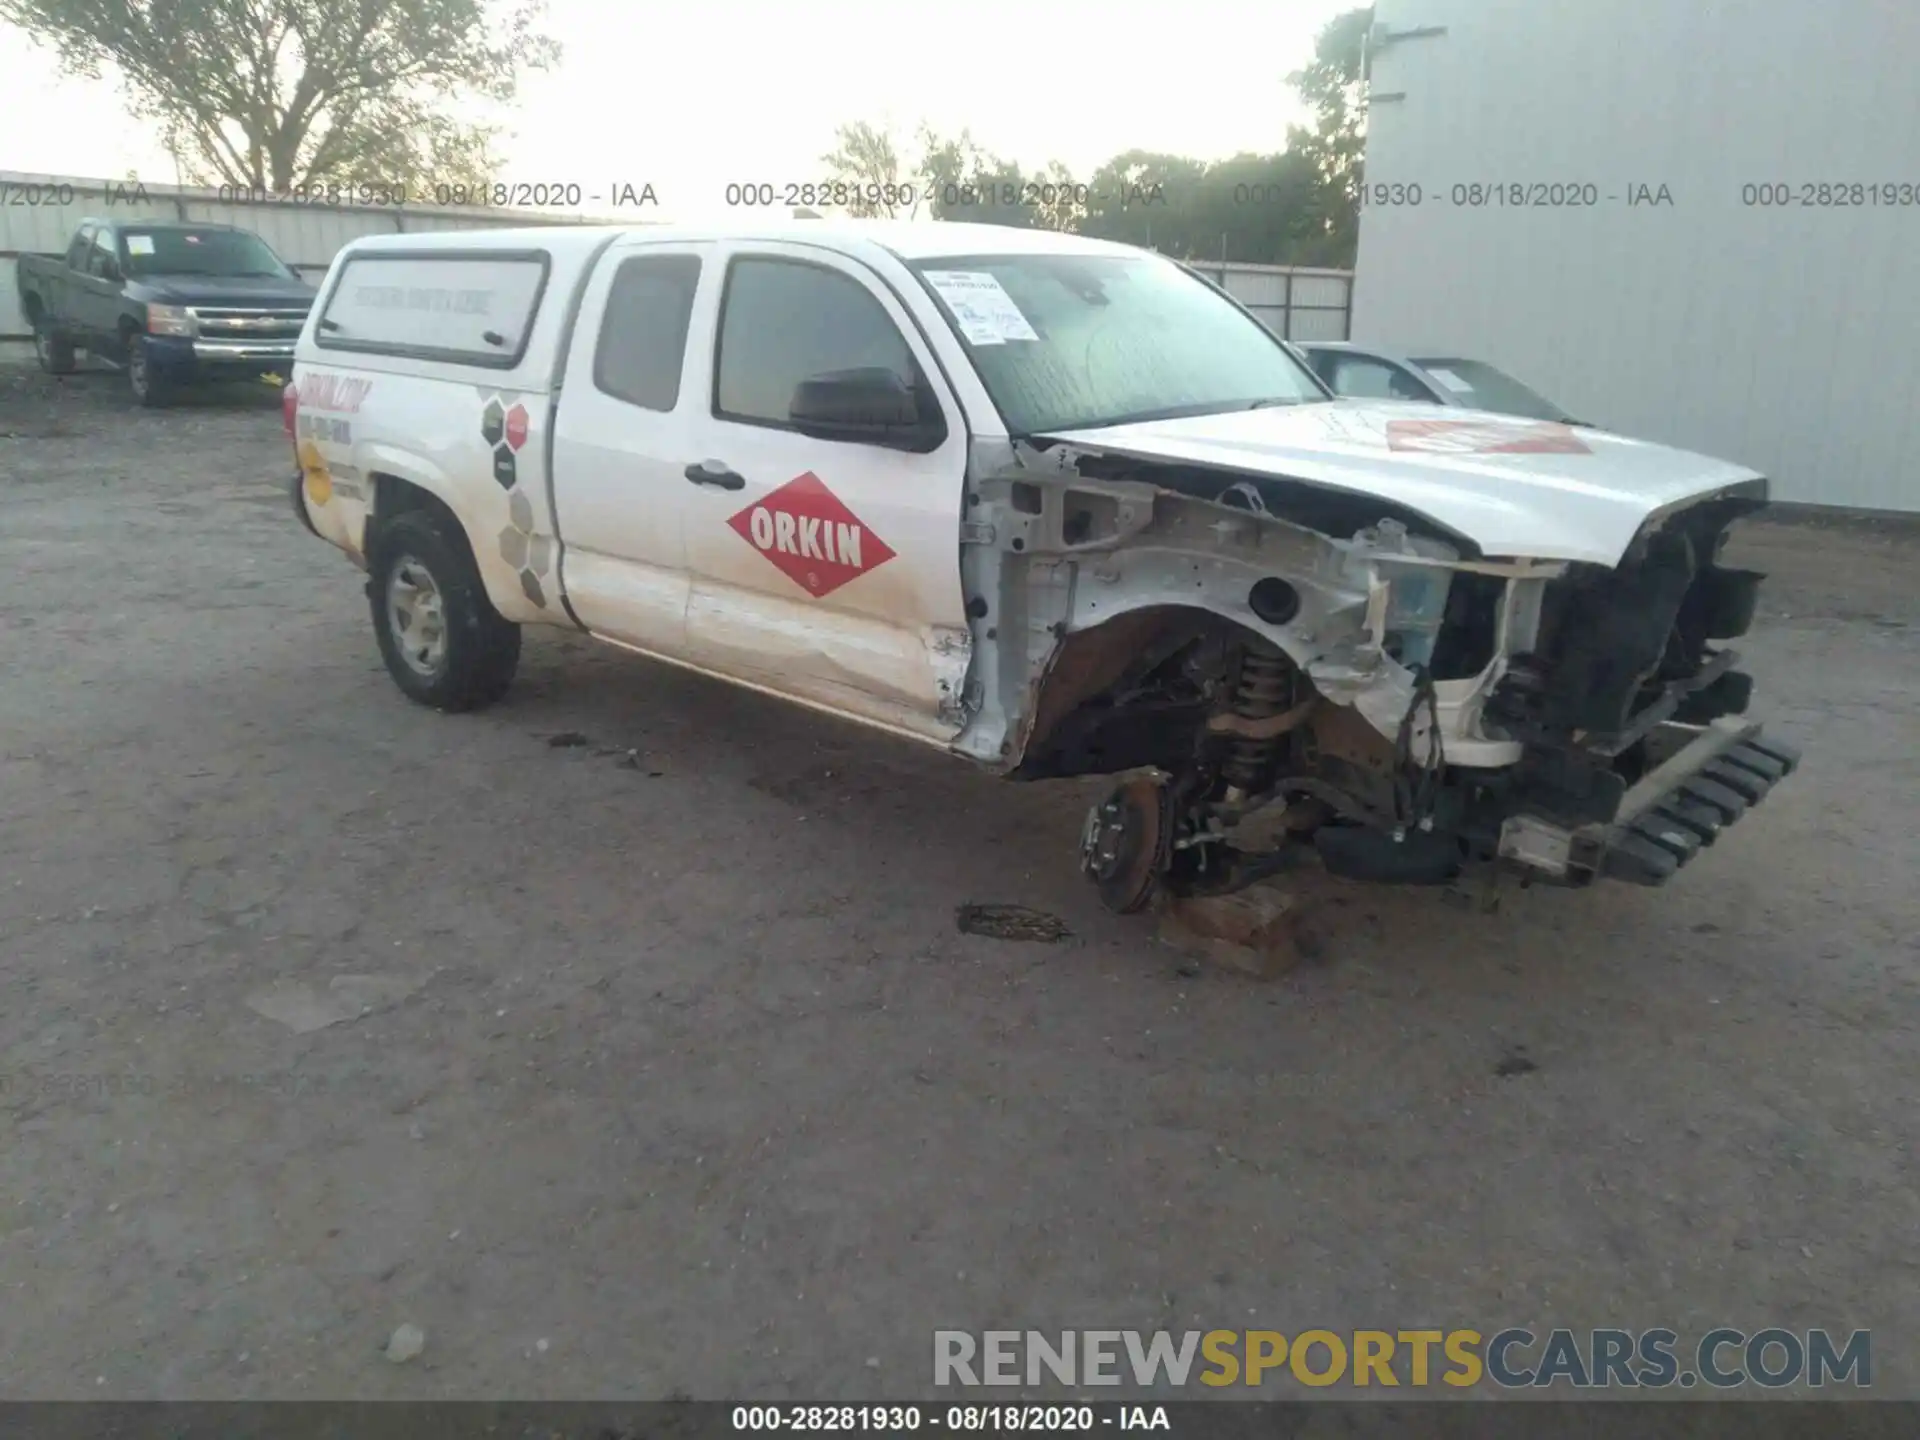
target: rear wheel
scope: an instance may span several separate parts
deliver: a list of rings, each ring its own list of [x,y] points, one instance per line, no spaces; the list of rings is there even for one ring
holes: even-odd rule
[[[390,673],[403,692],[419,703],[450,712],[478,709],[499,699],[511,685],[520,652],[521,628],[498,615],[487,596],[463,534],[449,521],[426,511],[413,511],[382,525],[370,562],[369,597],[376,636]]]
[[[50,318],[43,315],[35,318],[33,327],[36,357],[42,369],[50,374],[63,375],[72,373],[78,368],[72,340],[59,332]]]

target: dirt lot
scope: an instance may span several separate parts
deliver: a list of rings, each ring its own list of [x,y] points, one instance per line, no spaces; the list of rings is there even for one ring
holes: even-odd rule
[[[1912,831],[1920,765],[1920,538],[1870,527],[1753,526],[1740,548],[1776,576],[1751,649],[1775,730],[1809,749],[1803,771],[1666,891],[1510,892],[1498,915],[1463,912],[1433,893],[1322,888],[1321,953],[1277,983],[1196,967],[1097,906],[1074,869],[1080,791],[998,784],[940,756],[557,634],[531,635],[520,685],[495,711],[445,718],[406,703],[379,666],[356,571],[296,526],[283,495],[289,460],[270,392],[228,394],[161,415],[134,411],[106,372],[58,383],[0,363],[0,1112],[0,1388],[14,1397],[904,1397],[929,1391],[934,1328],[1472,1326],[1873,1327],[1876,1392],[1920,1395],[1918,847]],[[1063,918],[1075,938],[1048,946],[958,934],[956,906],[1017,901]],[[397,1366],[380,1349],[402,1321],[425,1329],[425,1353]],[[310,1030],[315,1005],[344,998],[369,1012]]]

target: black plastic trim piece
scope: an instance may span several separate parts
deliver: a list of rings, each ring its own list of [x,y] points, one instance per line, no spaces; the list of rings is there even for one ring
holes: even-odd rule
[[[1775,784],[1798,764],[1798,749],[1755,733],[1733,742],[1634,816],[1632,821],[1602,834],[1585,832],[1601,853],[1588,864],[1606,876],[1642,885],[1660,885],[1769,793]]]
[[[291,502],[296,515],[307,532],[317,538],[322,538],[312,520],[305,503],[303,493],[305,478],[304,473],[296,470],[291,483]]]

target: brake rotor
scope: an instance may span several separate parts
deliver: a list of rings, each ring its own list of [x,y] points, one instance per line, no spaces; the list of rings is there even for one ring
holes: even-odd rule
[[[1082,870],[1095,884],[1104,905],[1119,914],[1139,912],[1151,899],[1158,881],[1167,870],[1171,854],[1173,819],[1163,782],[1140,777],[1119,786],[1089,811],[1082,842]]]

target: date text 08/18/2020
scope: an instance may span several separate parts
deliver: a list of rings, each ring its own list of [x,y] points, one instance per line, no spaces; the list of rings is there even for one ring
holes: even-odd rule
[[[903,1404],[774,1404],[733,1406],[729,1423],[734,1431],[783,1431],[897,1433],[923,1430],[958,1432],[1086,1432],[1100,1429],[1165,1431],[1173,1429],[1164,1406],[1131,1404],[1013,1404],[925,1405],[911,1402]]]
[[[1035,209],[1095,205],[1125,208],[1167,205],[1166,186],[1156,183],[1122,184],[1104,188],[1070,181],[1011,181],[983,178],[933,183],[853,182],[834,180],[802,182],[755,180],[729,182],[724,188],[722,200],[730,207],[845,207],[860,203],[912,208],[917,202],[933,205],[955,219],[974,209]]]
[[[1365,182],[1356,193],[1360,208],[1573,209],[1614,205],[1668,209],[1678,204],[1670,184],[1654,181],[1530,180],[1489,179],[1440,185],[1379,181]],[[1911,209],[1920,206],[1920,179],[1909,180],[1753,181],[1717,187],[1709,197],[1713,202],[1751,209]],[[1278,203],[1286,192],[1280,186],[1236,186],[1238,203]]]
[[[615,180],[592,184],[559,180],[523,182],[437,182],[413,185],[397,182],[346,182],[314,181],[280,189],[240,185],[221,185],[216,192],[221,204],[284,204],[347,208],[429,207],[523,209],[574,209],[596,205],[614,209],[659,207],[661,201],[653,183],[645,181]]]

